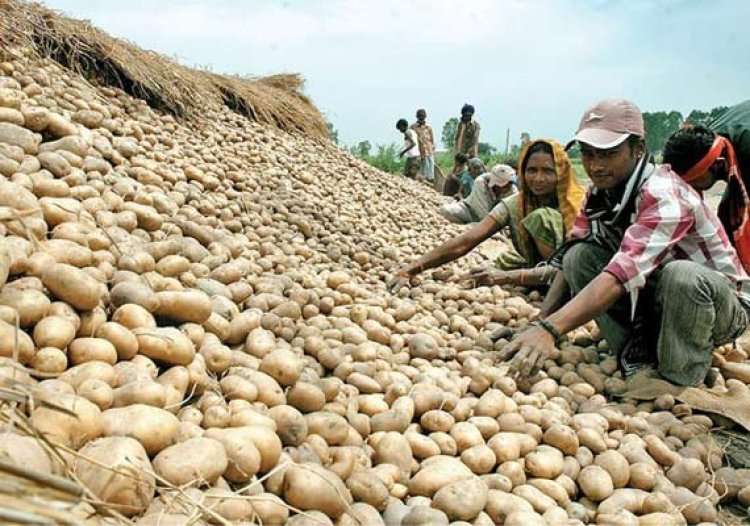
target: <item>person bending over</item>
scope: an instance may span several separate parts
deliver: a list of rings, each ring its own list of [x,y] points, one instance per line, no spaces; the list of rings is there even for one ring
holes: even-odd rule
[[[481,175],[475,180],[470,195],[458,202],[451,202],[444,205],[439,209],[440,214],[453,223],[464,224],[477,222],[484,218],[499,201],[516,193],[517,178],[514,169],[504,164],[496,164],[491,171]]]
[[[642,112],[630,101],[612,98],[598,103],[584,112],[575,139],[580,147],[583,165],[593,184],[571,234],[573,239],[558,252],[552,263],[561,265],[542,306],[540,318],[513,338],[498,354],[499,360],[510,360],[511,370],[524,375],[533,374],[548,358],[562,335],[594,319],[627,378],[641,369],[646,376],[657,374],[677,385],[697,385],[703,382],[710,368],[713,347],[730,342],[747,328],[750,282],[716,215],[692,188],[667,166],[654,166],[645,150]]]

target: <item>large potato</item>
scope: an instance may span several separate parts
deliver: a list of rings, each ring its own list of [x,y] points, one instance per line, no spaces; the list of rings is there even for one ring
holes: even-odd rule
[[[47,269],[42,275],[42,282],[56,297],[70,304],[79,310],[92,310],[99,304],[101,287],[99,282],[83,270],[67,264],[59,263]]]
[[[81,482],[100,500],[107,503],[120,513],[128,517],[142,513],[154,498],[155,480],[151,472],[151,465],[145,450],[139,441],[127,437],[105,437],[88,443],[80,451],[81,456],[76,458],[74,472]]]
[[[224,447],[218,440],[207,438],[194,438],[168,447],[161,451],[153,460],[153,468],[156,473],[172,484],[180,486],[189,485],[195,485],[214,484],[227,468],[228,461]]]
[[[321,511],[331,518],[336,518],[343,514],[352,502],[352,498],[348,489],[338,477],[318,464],[307,463],[291,466],[285,471],[283,486],[283,499],[293,506],[304,511],[311,510],[317,510]]]
[[[51,441],[78,450],[83,444],[106,433],[100,408],[83,397],[58,393],[53,396],[47,395],[52,403],[65,408],[74,414],[67,413],[43,406],[39,406],[31,413],[31,423],[37,430]]]
[[[432,506],[445,512],[449,519],[454,520],[462,520],[469,521],[474,519],[484,508],[487,501],[488,489],[485,483],[477,477],[459,481],[447,485],[439,489],[434,495]]]
[[[149,455],[154,455],[176,442],[179,425],[179,421],[175,415],[163,409],[143,404],[137,404],[126,407],[109,409],[101,413],[102,431],[103,436],[128,436],[136,439],[143,445]]]

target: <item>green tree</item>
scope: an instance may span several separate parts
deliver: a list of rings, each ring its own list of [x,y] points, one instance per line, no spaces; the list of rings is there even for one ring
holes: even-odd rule
[[[488,158],[492,156],[497,152],[496,148],[488,143],[483,142],[479,142],[478,147],[478,153],[479,157],[483,159]]]
[[[356,151],[355,155],[360,158],[364,158],[370,155],[372,148],[372,144],[367,140],[363,140],[365,141],[360,141],[356,147]]]
[[[328,131],[329,138],[334,144],[339,145],[338,131],[330,121],[326,121],[326,124]]]
[[[643,112],[643,118],[644,122],[646,143],[648,150],[652,153],[657,154],[662,151],[666,142],[670,135],[679,129],[683,119],[680,112],[674,110],[667,112],[663,111],[655,112]]]
[[[694,109],[688,115],[685,120],[687,122],[693,124],[698,124],[707,125],[716,118],[728,108],[727,106],[717,106],[708,112]]]
[[[455,117],[448,119],[444,125],[442,131],[442,142],[445,148],[452,151],[455,147],[455,140],[458,127],[459,123],[459,119]]]

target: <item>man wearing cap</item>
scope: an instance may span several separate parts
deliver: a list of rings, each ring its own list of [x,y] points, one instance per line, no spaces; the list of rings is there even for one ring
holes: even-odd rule
[[[560,267],[543,305],[540,318],[514,337],[499,354],[501,360],[511,359],[511,369],[529,375],[546,361],[563,335],[594,318],[625,376],[654,364],[663,378],[677,385],[699,385],[706,379],[714,346],[730,342],[747,328],[750,283],[718,219],[696,192],[666,166],[656,167],[645,150],[642,112],[631,102],[620,98],[598,102],[583,114],[575,139],[581,150],[583,166],[593,183],[571,233],[572,240],[552,259]],[[574,295],[568,302],[568,290]]]
[[[453,223],[464,224],[481,221],[496,204],[506,197],[517,193],[515,183],[516,173],[510,166],[503,164],[497,164],[490,172],[482,174],[475,179],[469,196],[458,202],[447,203],[440,208],[441,215]]]

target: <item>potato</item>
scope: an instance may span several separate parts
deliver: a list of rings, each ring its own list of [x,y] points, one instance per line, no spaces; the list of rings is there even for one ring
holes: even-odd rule
[[[516,495],[497,490],[489,490],[487,496],[487,502],[485,510],[495,524],[504,524],[507,517],[516,512],[524,512],[533,513],[533,507],[528,501]]]
[[[109,409],[101,413],[102,435],[107,436],[129,436],[139,441],[144,447],[149,455],[155,455],[175,442],[179,426],[179,420],[166,410],[142,404],[136,404],[126,407]]]
[[[324,438],[329,445],[340,445],[346,439],[348,432],[348,424],[344,418],[338,415],[327,412],[318,412],[305,415],[309,433],[318,435]]]
[[[379,511],[384,511],[388,503],[389,494],[388,489],[384,482],[371,472],[365,471],[355,471],[352,475],[347,478],[345,483],[355,501],[368,503]]]
[[[100,303],[100,283],[84,271],[73,266],[61,263],[57,263],[42,273],[42,282],[56,297],[70,304],[80,310],[92,310]]]
[[[138,328],[156,328],[156,322],[151,314],[147,310],[140,306],[135,304],[125,304],[114,311],[111,321],[115,322],[131,330]]]
[[[578,449],[579,445],[578,435],[569,427],[561,424],[555,424],[547,429],[544,434],[543,439],[545,443],[560,450],[560,451],[566,455],[575,455]]]
[[[450,520],[473,520],[484,508],[487,502],[488,488],[481,479],[475,477],[469,479],[458,481],[447,485],[439,489],[434,495],[432,505],[436,508],[444,511]]]
[[[625,487],[630,479],[630,466],[626,458],[620,453],[613,450],[609,450],[595,457],[594,464],[603,468],[608,472],[612,480],[614,488],[620,488]]]
[[[527,471],[533,476],[541,478],[553,479],[562,473],[563,467],[563,456],[560,450],[547,446],[539,446],[536,451],[529,453],[525,458],[525,466]]]
[[[405,484],[411,471],[412,453],[408,440],[401,434],[397,432],[387,432],[373,445],[374,453],[372,460],[374,464],[392,464],[396,466],[400,469],[400,481]]]
[[[31,338],[24,331],[16,329],[16,327],[0,320],[0,357],[15,358],[22,364],[29,364],[32,360],[34,356],[34,344]]]
[[[168,447],[159,452],[153,460],[153,467],[156,474],[162,477],[170,483],[178,486],[191,485],[214,484],[226,469],[228,465],[228,460],[223,444],[217,440],[206,438],[193,438],[186,441]]]
[[[159,316],[163,316],[177,322],[192,322],[201,324],[207,320],[211,314],[211,302],[209,297],[203,292],[196,290],[186,290],[184,291],[163,291],[156,294],[158,302],[158,308],[153,312]]]
[[[135,404],[142,404],[162,408],[165,406],[167,394],[164,386],[149,379],[144,379],[131,382],[113,390],[113,407],[123,407]]]
[[[104,410],[108,409],[113,405],[115,398],[112,388],[106,383],[101,380],[95,378],[91,378],[84,381],[77,387],[76,394],[92,402],[98,406],[100,410]]]
[[[414,495],[432,497],[439,489],[449,484],[473,477],[471,470],[457,459],[440,455],[442,456],[432,457],[423,462],[421,468],[408,482],[409,494]]]
[[[76,458],[73,470],[78,478],[100,501],[105,502],[127,518],[142,513],[154,498],[155,480],[151,472],[151,465],[143,446],[136,440],[126,437],[106,437],[89,442],[80,451],[81,456]]]
[[[284,472],[283,493],[284,500],[293,506],[304,511],[311,510],[318,510],[324,513],[329,517],[336,518],[343,514],[352,502],[351,493],[341,480],[323,467],[316,464],[307,463],[296,465],[292,465]]]
[[[195,355],[195,349],[193,344],[190,339],[177,329],[169,327],[161,328],[153,328],[141,327],[132,330],[137,340],[139,353],[161,363],[169,365],[188,365],[192,362]]]
[[[67,413],[43,406],[36,406],[31,415],[31,423],[39,432],[52,442],[60,444],[77,450],[84,444],[102,435],[106,430],[103,424],[102,413],[96,405],[82,397],[58,393],[53,396],[47,394],[49,401],[72,412],[73,414]]]
[[[280,405],[269,409],[268,416],[276,422],[277,428],[277,433],[284,446],[299,446],[304,440],[308,433],[308,428],[306,419],[301,413],[292,407],[287,405]]]
[[[42,347],[33,355],[30,364],[33,369],[41,373],[62,373],[67,369],[68,361],[66,354],[59,349],[52,347]]]
[[[33,332],[33,337],[34,341],[38,347],[54,347],[58,349],[65,349],[71,341],[75,338],[76,330],[75,324],[70,320],[57,316],[49,316],[39,321],[36,325]]]
[[[50,300],[43,293],[36,290],[21,290],[16,288],[12,288],[6,285],[0,292],[0,305],[6,305],[15,309],[19,316],[19,323],[21,327],[26,328],[32,327],[47,315],[50,305]]]
[[[496,463],[496,457],[492,449],[485,445],[477,445],[463,451],[460,456],[462,462],[468,466],[474,474],[481,475],[491,472]]]
[[[115,348],[119,360],[128,360],[133,358],[138,352],[138,341],[135,335],[131,331],[121,324],[114,322],[107,322],[96,328],[94,335],[95,337],[109,341]]]
[[[56,467],[51,457],[47,452],[42,444],[36,437],[21,435],[14,432],[6,431],[0,436],[0,457],[20,466],[42,473],[53,473]]]
[[[608,472],[600,466],[596,465],[583,467],[577,479],[580,489],[587,498],[594,502],[599,502],[609,498],[614,493],[614,487],[612,479]]]
[[[708,478],[703,463],[698,459],[685,458],[677,461],[672,466],[667,472],[667,477],[677,486],[682,486],[693,491],[703,482]]]
[[[217,440],[222,443],[226,452],[228,463],[227,467],[223,474],[224,477],[231,482],[238,484],[249,482],[260,470],[261,464],[261,454],[256,446],[251,440],[247,440],[242,429],[243,428],[223,429],[219,429],[213,428],[206,431],[203,436]]]
[[[88,362],[97,361],[113,364],[117,363],[117,353],[114,346],[108,341],[100,338],[95,338],[77,338],[70,343],[68,350],[68,355],[70,360],[73,365],[77,365]]]
[[[120,282],[114,285],[110,291],[110,302],[116,307],[128,304],[133,304],[141,306],[146,310],[151,313],[155,312],[158,308],[159,302],[157,295],[149,285],[135,280]]]
[[[299,378],[301,373],[303,364],[293,352],[282,349],[277,349],[264,356],[261,362],[259,370],[274,378],[281,386],[290,386],[295,384]]]

